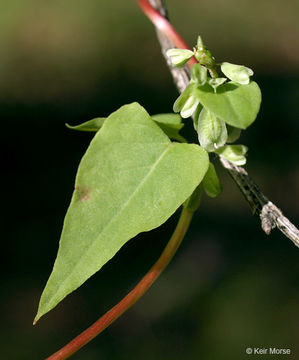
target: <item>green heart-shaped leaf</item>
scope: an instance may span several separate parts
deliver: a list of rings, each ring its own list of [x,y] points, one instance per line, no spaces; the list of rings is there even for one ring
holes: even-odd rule
[[[119,249],[130,239],[141,232],[150,230],[163,224],[192,193],[202,180],[207,170],[209,162],[207,152],[198,145],[173,143],[169,139],[140,105],[134,103],[122,107],[106,119],[102,128],[97,132],[81,162],[77,174],[73,196],[65,218],[58,254],[54,267],[41,298],[38,312],[35,321],[58,304],[63,298],[82,284],[116,254]]]
[[[202,105],[214,113],[218,117],[223,120],[228,124],[238,128],[244,129],[248,127],[255,119],[259,110],[261,101],[261,92],[258,86],[255,82],[251,82],[247,85],[242,85],[230,82],[218,87],[216,94],[210,85],[207,84],[196,89],[197,95]]]

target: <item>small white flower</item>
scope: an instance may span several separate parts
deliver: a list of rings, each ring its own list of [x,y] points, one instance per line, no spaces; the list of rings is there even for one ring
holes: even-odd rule
[[[249,84],[250,80],[250,76],[254,74],[252,69],[249,68],[242,65],[238,65],[229,63],[224,61],[221,65],[221,70],[224,74],[226,76],[231,80],[240,84],[244,85]]]
[[[194,54],[193,51],[186,49],[170,49],[168,50],[167,50],[166,54],[170,59],[172,63],[173,66],[178,67],[183,66],[187,61],[191,59]]]

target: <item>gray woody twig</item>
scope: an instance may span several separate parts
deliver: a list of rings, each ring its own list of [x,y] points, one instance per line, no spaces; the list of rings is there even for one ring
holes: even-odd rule
[[[220,156],[220,161],[222,165],[229,173],[241,191],[252,210],[254,214],[259,215],[261,222],[261,226],[266,234],[270,234],[271,230],[276,227],[287,237],[293,241],[295,245],[299,247],[299,231],[282,213],[260,190],[258,186],[249,176],[244,168],[233,164]],[[162,53],[166,61],[174,80],[175,85],[180,93],[185,89],[189,82],[190,76],[190,72],[188,66],[184,66],[183,68],[173,68],[169,59],[166,55],[167,50],[175,47],[172,41],[162,32],[157,29],[157,34],[161,47]],[[167,17],[167,10],[163,0],[149,0],[150,4],[158,10],[162,16]]]

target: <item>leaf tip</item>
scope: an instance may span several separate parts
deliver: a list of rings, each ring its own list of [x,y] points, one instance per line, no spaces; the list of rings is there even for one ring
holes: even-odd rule
[[[33,326],[36,325],[37,321],[38,322],[40,318],[41,317],[37,314],[33,321]]]

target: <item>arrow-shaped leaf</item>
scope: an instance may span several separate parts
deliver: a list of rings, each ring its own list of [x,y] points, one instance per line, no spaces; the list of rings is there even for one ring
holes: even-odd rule
[[[53,270],[41,298],[38,312],[35,321],[54,307],[67,295],[76,289],[113,257],[124,244],[138,233],[156,228],[166,221],[191,194],[201,181],[207,170],[209,161],[207,153],[199,145],[172,143],[140,105],[135,103],[124,106],[107,118],[102,128],[97,132],[79,166],[73,197],[65,218],[58,254]]]

